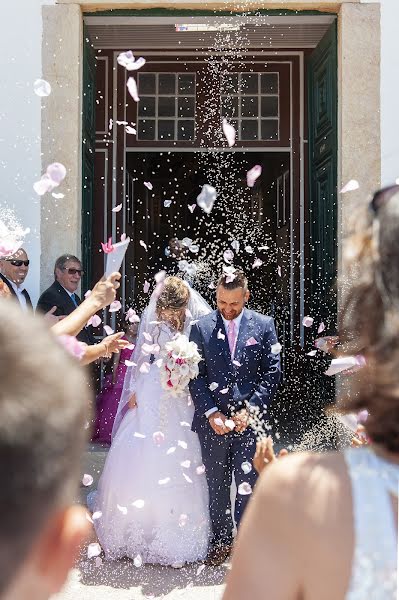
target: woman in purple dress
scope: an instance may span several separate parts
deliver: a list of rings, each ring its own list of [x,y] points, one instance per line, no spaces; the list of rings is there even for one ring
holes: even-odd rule
[[[127,368],[126,362],[131,359],[133,348],[131,347],[121,350],[119,354],[114,354],[112,372],[106,376],[102,390],[97,396],[96,401],[96,418],[92,437],[92,441],[111,444],[111,434],[115,417],[122,392]],[[138,328],[138,321],[132,323],[128,323],[125,334],[122,339],[127,339],[131,344],[135,344]]]

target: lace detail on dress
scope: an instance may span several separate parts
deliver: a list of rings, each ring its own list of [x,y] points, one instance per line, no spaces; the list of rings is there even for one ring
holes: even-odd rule
[[[351,580],[346,600],[395,600],[397,584],[396,580],[397,538],[391,499],[389,493],[397,494],[399,479],[399,466],[380,459],[368,448],[345,450],[345,457],[352,485],[355,543]]]

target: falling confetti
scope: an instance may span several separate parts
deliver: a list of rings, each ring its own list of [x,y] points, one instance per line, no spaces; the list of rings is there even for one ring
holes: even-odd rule
[[[311,327],[313,324],[314,320],[313,318],[309,316],[305,316],[303,319],[302,323],[304,327]]]
[[[344,186],[340,191],[341,194],[344,194],[351,191],[354,191],[360,188],[359,182],[356,180],[352,179],[345,185]]]
[[[129,77],[127,81],[127,87],[130,95],[136,103],[140,101],[140,99],[138,95],[137,85],[135,80],[133,77]]]
[[[82,480],[82,484],[87,487],[92,485],[93,483],[93,477],[89,474],[84,474]]]
[[[256,180],[259,178],[262,173],[262,166],[260,165],[255,165],[254,167],[247,172],[247,183],[248,187],[252,188],[255,184]]]
[[[202,189],[201,193],[197,196],[197,204],[206,214],[210,214],[213,208],[216,198],[217,194],[216,189],[208,184],[205,184]]]
[[[236,138],[236,131],[234,127],[224,118],[222,124],[223,132],[225,136],[229,146],[230,147],[234,146]]]
[[[33,86],[34,90],[34,93],[39,97],[47,97],[51,94],[52,90],[50,83],[43,79],[36,79]]]
[[[240,495],[248,495],[252,493],[252,489],[251,485],[247,482],[243,482],[238,486],[238,490],[237,490]]]

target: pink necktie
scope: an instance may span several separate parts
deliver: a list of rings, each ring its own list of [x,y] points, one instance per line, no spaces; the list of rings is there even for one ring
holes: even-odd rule
[[[236,327],[235,323],[232,319],[228,324],[228,340],[232,359],[233,358],[235,349],[236,341]]]

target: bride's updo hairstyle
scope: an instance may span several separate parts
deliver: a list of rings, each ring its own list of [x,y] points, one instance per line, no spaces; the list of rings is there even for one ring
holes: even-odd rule
[[[163,287],[156,303],[156,311],[158,317],[161,321],[163,316],[167,313],[171,315],[167,320],[177,329],[179,330],[183,328],[185,317],[185,309],[189,303],[190,294],[188,285],[181,279],[177,277],[171,276],[165,279],[164,282]]]
[[[392,186],[376,193],[368,208],[363,210],[363,218],[358,218],[358,228],[346,243],[344,250],[344,275],[350,279],[342,282],[343,295],[339,317],[339,333],[345,355],[363,354],[367,365],[353,375],[347,377],[349,388],[347,395],[341,399],[341,406],[346,412],[366,409],[370,412],[365,427],[373,442],[382,445],[389,451],[399,453],[399,186]]]

